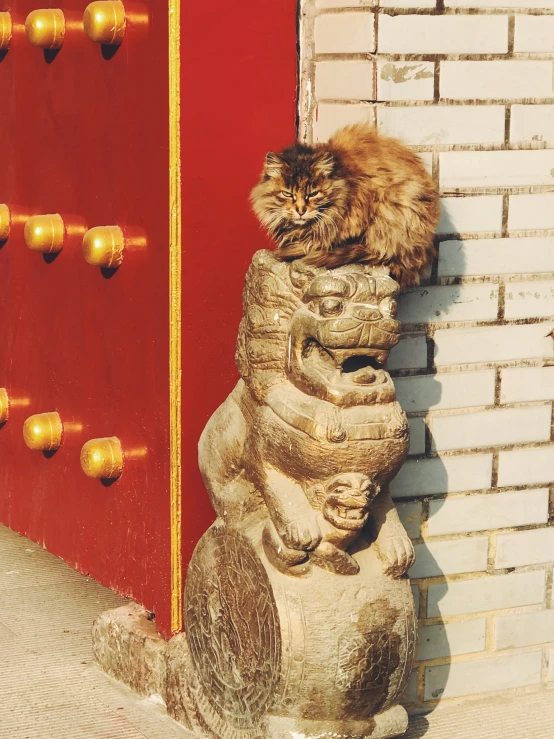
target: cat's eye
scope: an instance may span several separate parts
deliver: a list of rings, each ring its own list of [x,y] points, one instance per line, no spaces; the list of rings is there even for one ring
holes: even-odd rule
[[[286,191],[281,191],[281,195],[284,197],[292,199],[293,197],[293,196],[292,192]]]
[[[308,194],[308,199],[314,198],[320,195],[320,191],[313,191]]]

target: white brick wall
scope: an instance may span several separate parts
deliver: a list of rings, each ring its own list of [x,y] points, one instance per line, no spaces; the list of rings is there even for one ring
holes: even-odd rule
[[[554,97],[552,85],[552,61],[512,61],[441,61],[441,75],[440,92],[442,98],[457,100],[480,100],[489,99],[494,100],[543,98],[548,99]]]
[[[442,216],[437,229],[437,234],[443,234],[481,232],[500,232],[502,227],[502,196],[483,196],[479,197],[441,198]]]
[[[554,141],[554,105],[548,105],[538,106],[536,105],[512,105],[511,110],[510,137],[511,142],[530,142],[534,141],[541,142],[545,142]],[[544,16],[539,16],[535,19],[544,23]],[[526,18],[535,20],[534,16],[521,16],[521,19]]]
[[[425,697],[430,700],[442,697],[454,698],[461,696],[539,684],[541,680],[542,658],[542,653],[536,650],[528,653],[482,660],[477,660],[427,668],[425,672]]]
[[[503,369],[501,373],[501,403],[508,403],[529,401],[546,400],[554,398],[554,367],[538,367],[534,368],[511,368]]]
[[[496,568],[508,568],[527,565],[533,565],[548,562],[554,562],[554,527],[534,530],[499,534],[497,538]]]
[[[448,541],[429,542],[415,545],[416,562],[409,572],[410,578],[428,578],[432,577],[482,571],[487,571],[488,537],[475,537],[471,538]]]
[[[341,14],[327,14],[317,17],[315,21],[314,37],[315,41],[315,50],[317,54],[340,53],[368,53],[375,50],[374,29],[374,18],[372,13],[345,13]]]
[[[516,17],[515,22],[514,52],[554,52],[554,16],[541,16],[521,15]]]
[[[433,459],[411,460],[407,461],[391,484],[391,490],[394,498],[421,496],[451,492],[478,490],[490,487],[492,470],[492,454],[449,456]]]
[[[438,276],[492,275],[554,272],[554,237],[530,237],[532,238],[478,239],[462,241],[456,240],[441,242],[440,247],[438,267]],[[508,289],[513,290],[511,283]]]
[[[395,379],[397,398],[406,412],[412,412],[445,409],[452,409],[493,404],[495,392],[495,374],[493,370],[478,372],[468,372],[461,374],[439,374],[427,376],[399,378]]]
[[[519,150],[517,151],[465,152],[446,152],[440,154],[440,163],[441,173],[440,182],[443,188],[496,187],[504,187],[526,185],[554,185],[554,150],[543,150],[531,151]]]
[[[435,358],[437,365],[459,364],[485,362],[498,362],[531,358],[554,358],[554,343],[547,333],[554,325],[554,318],[552,324],[511,325],[488,327],[440,329],[436,331],[434,336],[436,349]]]
[[[474,653],[484,651],[486,634],[486,619],[478,618],[447,624],[441,624],[425,626],[420,629],[418,641],[417,656],[418,660],[434,659],[454,655]]]
[[[382,101],[415,100],[432,100],[434,92],[434,64],[430,62],[392,62],[386,61],[377,63],[377,100]]]
[[[471,495],[431,501],[429,507],[428,535],[432,536],[490,530],[534,524],[544,524],[548,523],[549,499],[549,488],[482,495]]]
[[[554,194],[536,194],[532,195],[512,195],[509,199],[508,224],[509,230],[515,230],[554,229]]]
[[[495,648],[499,650],[536,645],[545,642],[554,642],[554,609],[532,613],[496,617],[495,640]]]
[[[532,571],[523,573],[463,580],[442,584],[431,584],[428,589],[428,605],[427,616],[432,617],[443,617],[493,611],[542,604],[545,597],[545,571]]]
[[[384,14],[380,16],[378,52],[400,53],[451,54],[492,53],[502,53],[508,50],[508,16],[493,15],[489,16],[449,15],[406,15],[392,16]]]
[[[495,446],[538,441],[550,441],[552,408],[549,404],[544,406],[494,410],[445,416],[434,416],[431,423],[432,449],[439,451]]]
[[[499,457],[498,484],[500,486],[546,483],[551,481],[554,468],[554,446],[541,446],[536,448],[522,449],[500,452]]]
[[[504,140],[505,118],[505,107],[494,106],[444,106],[378,107],[377,117],[380,130],[387,135],[399,138],[412,145],[449,144],[501,144]]]
[[[554,564],[554,330],[554,0],[444,0],[444,7],[435,0],[302,0],[301,137],[324,142],[334,131],[350,122],[366,121],[415,148],[440,189],[442,214],[437,231],[438,258],[420,287],[407,290],[398,303],[404,334],[388,359],[398,398],[410,418],[410,457],[390,485],[400,516],[413,542],[418,558],[410,573],[420,620],[420,638],[416,663],[403,701],[410,710],[426,709],[439,701],[523,687],[532,689],[554,679],[554,601],[551,593]]]

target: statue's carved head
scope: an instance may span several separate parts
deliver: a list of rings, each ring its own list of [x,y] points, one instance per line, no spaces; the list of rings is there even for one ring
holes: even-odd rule
[[[350,531],[360,531],[368,520],[371,503],[380,491],[380,487],[374,484],[366,475],[355,473],[344,473],[336,476],[327,482],[326,491],[327,496],[322,509],[325,519],[339,529]]]
[[[398,284],[382,270],[363,265],[352,265],[331,270],[307,266],[300,262],[282,263],[269,252],[263,251],[256,254],[247,276],[243,301],[244,312],[237,348],[237,363],[242,376],[257,398],[261,400],[269,388],[288,379],[291,383],[304,392],[343,406],[394,401],[394,388],[389,376],[382,368],[390,349],[399,341],[400,325],[395,319]]]

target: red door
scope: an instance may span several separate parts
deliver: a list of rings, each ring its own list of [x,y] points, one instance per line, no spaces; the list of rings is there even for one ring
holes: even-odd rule
[[[13,32],[8,51],[0,52],[0,152],[0,199],[11,211],[11,232],[0,250],[0,384],[10,396],[9,420],[0,428],[0,521],[35,540],[76,568],[155,611],[159,630],[166,635],[180,627],[181,549],[185,563],[212,516],[197,470],[196,443],[204,422],[236,380],[233,358],[243,276],[252,251],[265,245],[246,203],[266,149],[286,144],[294,136],[296,59],[295,0],[285,0],[268,8],[255,2],[182,3],[180,28],[178,6],[155,0],[147,6],[126,4],[127,25],[120,48],[102,46],[87,39],[81,24],[86,3],[67,0],[62,7],[67,31],[58,52],[31,46],[24,32],[25,18],[38,7],[30,0],[16,0],[0,9],[11,13]],[[110,483],[85,476],[79,454],[87,439],[118,436],[124,452],[123,475]],[[83,233],[94,226],[120,226],[126,239],[122,265],[117,270],[102,270],[85,262],[82,249]],[[62,444],[54,454],[31,450],[23,443],[22,426],[30,415],[57,411],[64,425]],[[63,248],[56,255],[30,251],[24,239],[24,227],[31,215],[60,214],[65,224]],[[178,117],[178,79],[181,83],[181,129]],[[179,78],[179,33],[182,40]]]

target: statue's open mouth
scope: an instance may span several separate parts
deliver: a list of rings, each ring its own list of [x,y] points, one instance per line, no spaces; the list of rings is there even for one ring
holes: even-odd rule
[[[315,340],[310,340],[305,346],[302,356],[303,363],[312,370],[322,374],[329,383],[352,383],[356,385],[367,385],[380,384],[388,381],[388,376],[382,365],[375,356],[376,352],[370,349],[359,348],[353,349],[329,349],[324,347]]]

